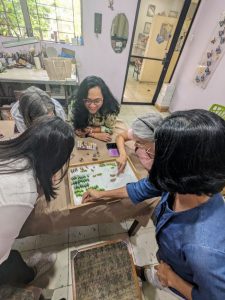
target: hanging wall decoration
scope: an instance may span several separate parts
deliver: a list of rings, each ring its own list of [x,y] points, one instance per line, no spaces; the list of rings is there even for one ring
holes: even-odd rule
[[[198,66],[197,67],[194,78],[194,83],[198,86],[204,89],[207,85],[212,76],[216,69],[221,59],[225,52],[225,11],[221,16],[217,25],[208,43],[207,47],[204,52]]]
[[[111,8],[109,9],[114,10],[114,5],[113,7],[114,3],[114,0],[109,0],[109,3],[108,8]]]

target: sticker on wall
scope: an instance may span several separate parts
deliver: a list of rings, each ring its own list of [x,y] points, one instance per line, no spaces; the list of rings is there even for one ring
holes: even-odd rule
[[[199,64],[196,69],[196,71],[194,77],[194,83],[198,86],[204,89],[207,85],[218,65],[225,52],[225,12],[223,12],[216,27],[213,32],[213,33],[203,54]]]

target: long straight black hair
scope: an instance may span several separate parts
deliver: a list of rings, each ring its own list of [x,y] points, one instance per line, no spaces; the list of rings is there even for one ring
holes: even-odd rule
[[[155,136],[155,156],[153,165],[150,171],[150,180],[158,189],[172,193],[206,195],[211,195],[220,192],[225,185],[225,121],[214,113],[205,110],[197,109],[186,111],[179,111],[164,119],[161,125],[156,129]]]
[[[73,110],[72,112],[73,116],[73,124],[75,129],[83,129],[87,127],[88,125],[88,121],[89,113],[84,103],[84,99],[87,99],[88,93],[88,92],[91,88],[98,87],[100,88],[103,96],[103,104],[99,111],[100,115],[104,116],[108,114],[114,114],[118,115],[120,110],[120,108],[119,104],[106,84],[100,77],[94,76],[89,76],[84,79],[80,85],[76,98]]]
[[[57,187],[53,186],[52,179],[53,175],[57,173],[66,163],[68,164],[70,156],[74,146],[74,136],[72,127],[68,124],[58,117],[51,117],[43,116],[34,121],[30,127],[21,135],[14,139],[0,142],[0,173],[14,173],[23,171],[32,168],[37,179],[38,183],[43,190],[46,200],[50,201],[51,197],[55,198],[57,194],[56,191]],[[17,159],[27,159],[29,163],[22,168],[18,169],[9,168],[9,164],[13,161],[19,160]]]

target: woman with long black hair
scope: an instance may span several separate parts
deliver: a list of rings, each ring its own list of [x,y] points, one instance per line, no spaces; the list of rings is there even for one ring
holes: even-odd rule
[[[16,138],[0,142],[0,285],[5,284],[26,284],[32,281],[36,277],[41,275],[51,267],[55,260],[53,255],[34,257],[30,261],[29,266],[24,262],[19,252],[11,249],[14,241],[18,235],[24,223],[33,209],[38,197],[44,194],[47,201],[49,201],[57,196],[57,188],[53,180],[53,176],[62,169],[63,165],[68,165],[69,159],[74,146],[74,136],[72,127],[58,117],[44,116],[35,120],[27,130]]]
[[[116,122],[117,116],[120,110],[119,104],[104,81],[100,77],[94,76],[89,76],[84,79],[81,84],[78,91],[77,96],[73,104],[72,112],[72,116],[74,128],[77,135],[81,137],[88,137],[88,136],[107,142],[111,141],[111,135],[113,132],[113,128]]]

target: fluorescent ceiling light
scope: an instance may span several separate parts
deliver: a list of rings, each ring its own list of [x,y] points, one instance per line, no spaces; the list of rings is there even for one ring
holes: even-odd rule
[[[8,41],[2,42],[2,46],[5,48],[15,47],[29,44],[39,43],[39,40],[38,40],[33,37],[27,37],[29,38],[20,39],[16,39]]]

